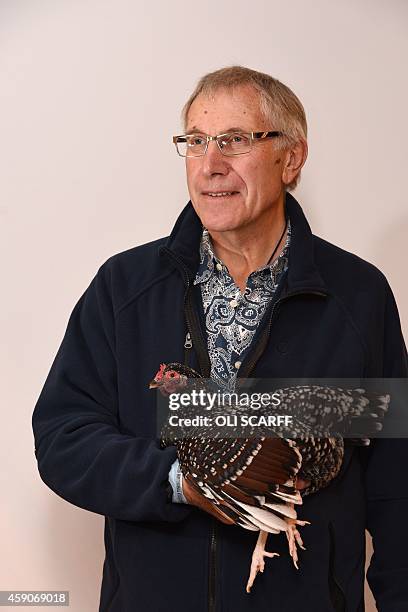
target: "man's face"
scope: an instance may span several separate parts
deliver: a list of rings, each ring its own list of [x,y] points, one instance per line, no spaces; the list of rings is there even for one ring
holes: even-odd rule
[[[254,142],[250,153],[232,157],[223,155],[215,141],[211,141],[204,156],[186,159],[187,182],[190,196],[195,210],[204,226],[211,231],[226,231],[235,230],[248,226],[259,227],[266,215],[283,203],[283,195],[282,170],[285,156],[284,151],[274,151],[275,144],[273,138]],[[189,109],[186,133],[198,132],[213,135],[239,130],[243,132],[274,130],[280,126],[267,125],[259,109],[257,93],[252,87],[242,86],[231,91],[219,90],[211,98],[201,95],[196,98]],[[233,195],[221,196],[207,195],[214,192],[234,192]]]

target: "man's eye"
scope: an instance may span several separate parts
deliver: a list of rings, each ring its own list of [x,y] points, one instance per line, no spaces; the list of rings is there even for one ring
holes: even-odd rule
[[[205,140],[205,139],[199,136],[192,136],[188,141],[189,146],[200,146],[204,144]]]
[[[234,135],[231,137],[231,141],[235,143],[239,143],[242,142],[243,139],[241,135]]]

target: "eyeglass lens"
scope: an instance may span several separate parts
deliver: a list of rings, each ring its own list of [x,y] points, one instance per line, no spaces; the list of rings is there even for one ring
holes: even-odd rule
[[[250,135],[239,133],[229,133],[217,137],[218,145],[224,155],[235,155],[249,152],[251,145],[251,140]],[[205,135],[199,134],[194,134],[183,137],[180,137],[177,142],[177,148],[180,155],[189,157],[192,156],[199,156],[204,155],[207,147],[207,140]]]

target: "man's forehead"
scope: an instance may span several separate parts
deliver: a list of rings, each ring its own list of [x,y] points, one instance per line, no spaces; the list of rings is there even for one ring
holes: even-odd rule
[[[228,90],[224,88],[210,93],[200,93],[191,105],[188,113],[187,120],[189,131],[205,129],[203,123],[207,123],[208,120],[215,121],[224,132],[237,131],[244,131],[254,127],[253,125],[254,121],[258,124],[262,117],[259,106],[259,97],[257,92],[251,88],[245,88],[241,87]]]
[[[228,88],[223,87],[215,90],[216,91],[202,92],[197,95],[190,108],[191,109],[198,106],[203,107],[205,112],[206,112],[213,107],[220,104],[248,108],[254,108],[254,103],[257,107],[259,103],[259,94],[253,87],[247,86],[236,86],[238,87]]]
[[[246,130],[248,128],[246,128],[241,125],[242,126],[232,126],[224,128],[224,132],[226,133],[233,132],[241,132]],[[189,129],[194,132],[197,131],[202,131],[199,125],[192,125]]]

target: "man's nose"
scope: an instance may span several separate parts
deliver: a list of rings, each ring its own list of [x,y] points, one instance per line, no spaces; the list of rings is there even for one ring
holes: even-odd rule
[[[229,162],[228,157],[222,154],[216,141],[209,141],[206,153],[203,158],[203,170],[206,175],[221,174],[227,174],[230,166]]]

